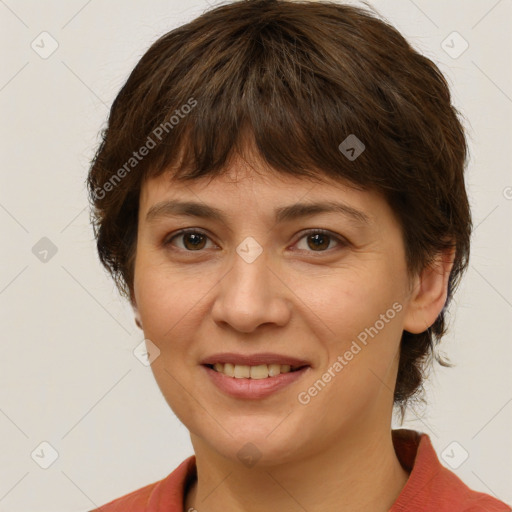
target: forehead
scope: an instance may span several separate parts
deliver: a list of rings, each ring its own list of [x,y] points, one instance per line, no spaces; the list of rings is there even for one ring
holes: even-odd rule
[[[265,194],[265,199],[270,200],[274,195],[279,196],[283,194],[295,195],[299,193],[307,194],[311,190],[318,190],[335,196],[341,193],[347,194],[357,190],[355,185],[341,179],[335,181],[324,173],[315,173],[314,177],[294,175],[276,171],[260,161],[248,163],[238,157],[234,162],[226,166],[216,174],[183,181],[174,178],[174,169],[170,169],[157,176],[145,180],[141,188],[141,204],[164,197],[181,197],[195,193],[207,195],[211,197],[218,196],[229,197],[232,201],[237,197],[245,198],[256,193]]]
[[[266,166],[238,160],[224,168],[217,175],[207,176],[185,181],[174,179],[172,169],[145,181],[141,189],[140,202],[140,220],[148,220],[159,215],[165,216],[176,213],[188,213],[193,211],[195,215],[225,221],[227,217],[254,216],[260,215],[273,222],[289,220],[310,214],[321,213],[330,211],[342,213],[349,219],[360,224],[373,224],[379,216],[392,215],[389,205],[381,194],[373,190],[364,190],[342,179],[336,180],[320,173],[310,177],[281,173]],[[195,205],[171,204],[180,202],[196,203]]]

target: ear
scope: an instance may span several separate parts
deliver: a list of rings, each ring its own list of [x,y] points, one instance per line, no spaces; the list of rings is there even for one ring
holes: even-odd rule
[[[404,320],[404,330],[414,334],[418,334],[424,332],[434,323],[441,312],[446,302],[448,290],[448,282],[454,259],[455,253],[455,247],[438,253],[434,261],[428,266],[423,269],[420,274],[415,277],[412,290]]]
[[[135,315],[135,322],[138,327],[142,330],[143,329],[140,317],[140,315],[138,310],[135,306],[133,307]]]
[[[139,311],[136,302],[133,292],[131,293],[130,294],[130,300],[132,308],[134,312],[134,316],[136,325],[141,329],[143,329]]]

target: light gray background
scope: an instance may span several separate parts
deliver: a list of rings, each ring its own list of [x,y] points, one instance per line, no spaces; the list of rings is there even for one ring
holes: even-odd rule
[[[0,512],[85,511],[166,476],[192,452],[187,430],[176,418],[160,394],[149,368],[142,365],[131,353],[144,337],[135,325],[130,307],[123,303],[98,261],[88,217],[84,179],[110,104],[139,58],[158,36],[200,14],[210,6],[205,0],[87,1],[48,1],[0,0],[0,33],[4,64],[0,72],[1,146],[0,224],[2,228],[0,292],[2,335],[0,366]],[[465,114],[471,152],[467,178],[475,224],[470,267],[452,307],[451,331],[441,349],[457,366],[451,369],[437,368],[427,386],[430,405],[425,411],[410,412],[403,427],[428,432],[439,456],[455,440],[470,456],[455,472],[471,487],[512,503],[512,335],[512,235],[511,115],[512,107],[511,38],[512,0],[402,1],[373,0],[372,4],[402,32],[416,48],[435,61],[450,81],[456,106]],[[469,43],[469,48],[455,60],[443,50],[442,42],[455,30]],[[42,31],[48,31],[60,46],[45,60],[30,47]],[[45,440],[57,450],[59,457],[46,471],[30,455]],[[58,252],[44,263],[31,250],[42,237],[50,238]],[[461,40],[447,39],[454,51],[460,49]],[[39,448],[40,461],[50,453]]]

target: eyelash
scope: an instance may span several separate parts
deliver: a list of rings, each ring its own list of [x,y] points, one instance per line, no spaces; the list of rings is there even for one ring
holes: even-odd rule
[[[319,229],[310,229],[306,231],[298,238],[296,243],[308,236],[314,234],[319,234],[324,235],[338,242],[338,249],[346,246],[350,243],[345,239],[330,232],[330,231],[318,228]],[[171,236],[171,237],[164,240],[163,245],[165,247],[171,246],[174,239],[180,236],[191,234],[198,234],[210,239],[210,237],[204,232],[198,229],[188,228],[179,231]],[[329,253],[337,248],[332,248],[320,251],[306,250],[304,251],[306,252],[323,254],[321,253]],[[193,251],[185,249],[177,248],[178,251],[192,253],[196,252],[198,253],[203,252],[203,250]]]

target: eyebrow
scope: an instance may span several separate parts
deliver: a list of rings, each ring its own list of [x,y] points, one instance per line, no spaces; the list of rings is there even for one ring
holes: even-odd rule
[[[276,208],[274,212],[276,223],[283,222],[323,213],[340,213],[360,224],[370,224],[370,219],[365,213],[341,202],[329,201],[324,202],[306,203],[297,203],[287,206]],[[182,216],[188,216],[212,219],[227,224],[227,219],[224,214],[220,209],[202,203],[190,201],[171,200],[167,200],[154,204],[148,211],[146,215],[146,222],[152,222],[159,218],[165,217]]]

